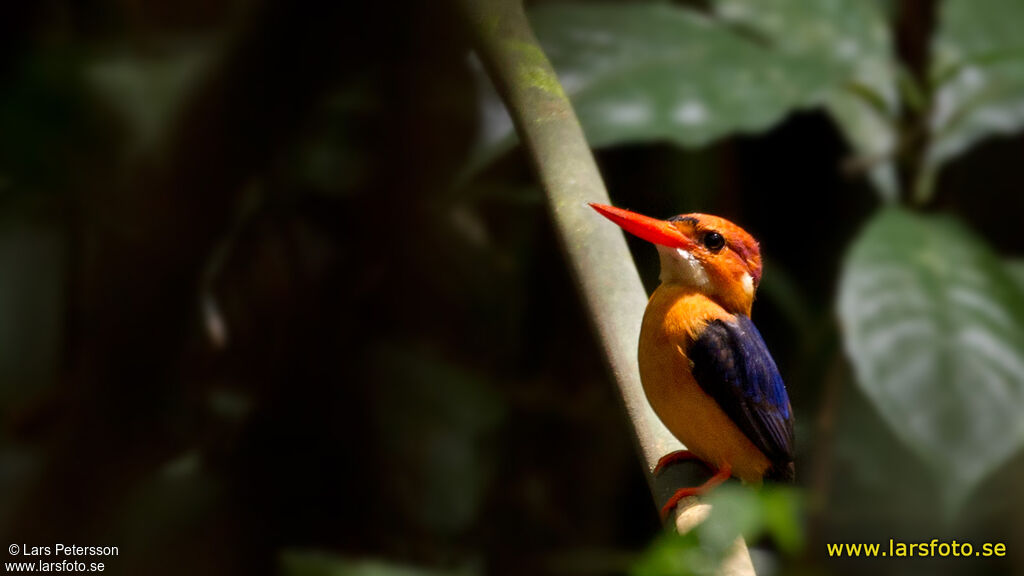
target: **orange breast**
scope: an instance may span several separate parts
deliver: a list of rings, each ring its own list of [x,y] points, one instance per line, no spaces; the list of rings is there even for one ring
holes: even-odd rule
[[[726,463],[732,466],[734,475],[749,483],[759,483],[770,463],[764,455],[730,419],[713,398],[703,391],[692,376],[691,363],[684,353],[706,323],[717,318],[728,318],[730,314],[698,291],[676,284],[663,284],[652,295],[644,315],[639,346],[639,365],[642,383],[649,402],[670,431],[694,454],[711,465],[719,467]]]

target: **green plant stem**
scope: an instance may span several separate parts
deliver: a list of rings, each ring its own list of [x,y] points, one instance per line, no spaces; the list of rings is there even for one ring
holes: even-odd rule
[[[531,31],[520,0],[457,0],[472,29],[476,48],[512,116],[520,138],[528,152],[544,188],[555,227],[630,418],[645,464],[644,471],[656,502],[664,502],[663,483],[655,481],[651,471],[661,456],[682,447],[651,410],[640,384],[636,347],[647,297],[621,230],[608,224],[588,206],[588,202],[609,203],[609,197],[579,123],[553,69]],[[717,571],[723,574],[754,575],[753,566],[743,538],[738,538]],[[673,525],[680,533],[690,530],[706,516],[708,508],[691,497],[677,506]]]
[[[649,484],[655,492],[651,470],[661,456],[682,446],[668,431],[648,405],[640,383],[637,359],[637,340],[647,297],[622,232],[589,208],[588,202],[609,203],[609,197],[579,123],[555,73],[531,31],[520,0],[456,0],[474,35],[474,44],[515,123],[516,128],[546,192],[547,203],[574,276],[632,422],[644,461]]]
[[[904,95],[909,96],[901,110],[900,125],[902,159],[898,166],[902,192],[912,204],[921,205],[929,201],[934,193],[934,170],[928,165],[927,156],[931,137],[928,123],[931,93],[914,94],[914,88],[929,87],[928,72],[931,66],[931,40],[936,23],[937,0],[900,0],[895,27],[895,35],[901,75],[901,87],[914,87]]]
[[[459,0],[459,5],[468,17],[478,52],[513,118],[517,130],[546,192],[547,202],[562,245],[631,419],[645,461],[648,480],[653,490],[653,481],[650,472],[659,457],[679,447],[679,443],[664,427],[650,408],[641,388],[636,355],[637,338],[647,297],[623,235],[588,206],[588,202],[609,203],[609,197],[579,123],[554,71],[533,35],[520,2],[513,0]]]

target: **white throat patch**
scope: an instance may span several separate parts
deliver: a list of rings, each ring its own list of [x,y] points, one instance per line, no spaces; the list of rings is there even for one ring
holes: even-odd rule
[[[748,297],[753,298],[755,289],[752,276],[748,273],[744,273],[742,279],[742,285],[745,293]]]
[[[661,268],[660,279],[664,283],[674,282],[705,289],[709,287],[710,281],[707,273],[703,266],[689,251],[678,248],[674,248],[657,245],[660,257]]]

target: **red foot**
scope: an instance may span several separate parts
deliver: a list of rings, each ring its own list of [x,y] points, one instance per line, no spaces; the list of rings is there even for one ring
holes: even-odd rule
[[[661,509],[661,518],[664,523],[667,519],[680,500],[687,497],[701,495],[706,493],[724,482],[730,478],[732,474],[732,470],[730,464],[725,464],[710,478],[700,486],[696,487],[688,487],[679,489],[667,502]],[[656,468],[656,474],[662,464],[665,460],[680,452],[676,452],[663,457]]]
[[[689,460],[697,460],[703,462],[694,454],[687,450],[677,450],[661,457],[657,463],[652,473],[655,476],[660,475],[664,468],[671,463]]]

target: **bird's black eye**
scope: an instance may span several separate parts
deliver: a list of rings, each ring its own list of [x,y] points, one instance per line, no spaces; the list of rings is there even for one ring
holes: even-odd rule
[[[725,246],[725,239],[720,233],[714,232],[707,232],[702,239],[702,243],[710,252],[717,252]]]

